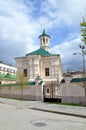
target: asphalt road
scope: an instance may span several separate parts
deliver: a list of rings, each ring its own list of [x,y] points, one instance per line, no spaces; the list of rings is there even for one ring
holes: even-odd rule
[[[17,106],[9,105],[1,103],[0,104],[0,130],[86,130],[86,118],[75,117],[64,115],[57,114],[46,112],[34,110],[30,109]]]

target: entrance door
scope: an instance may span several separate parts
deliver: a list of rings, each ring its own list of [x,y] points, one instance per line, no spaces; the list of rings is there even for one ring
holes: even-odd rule
[[[56,84],[47,84],[43,86],[43,92],[44,98],[44,102],[61,102],[61,97],[58,95],[60,95],[59,86]]]

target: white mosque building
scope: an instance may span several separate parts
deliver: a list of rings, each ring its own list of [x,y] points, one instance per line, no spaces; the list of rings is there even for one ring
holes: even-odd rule
[[[18,72],[23,72],[26,77],[27,77],[29,81],[36,81],[34,80],[38,77],[37,76],[41,78],[45,83],[46,84],[52,82],[57,82],[57,80],[60,82],[62,78],[63,70],[62,72],[62,67],[61,58],[59,54],[51,54],[50,51],[50,36],[46,34],[45,30],[44,28],[42,35],[39,36],[40,42],[40,47],[39,49],[34,51],[27,54],[23,57],[19,57],[15,58],[17,66]]]

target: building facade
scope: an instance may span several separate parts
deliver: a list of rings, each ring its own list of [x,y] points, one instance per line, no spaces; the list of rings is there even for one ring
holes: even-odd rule
[[[14,66],[6,64],[2,62],[0,62],[0,84],[3,84],[14,83],[16,79],[17,68]]]
[[[45,33],[45,31],[44,29],[42,35],[39,36],[40,42],[40,48],[37,50],[27,54],[23,57],[19,57],[15,58],[17,66],[18,72],[23,72],[26,77],[27,77],[29,81],[35,81],[36,77],[39,75],[45,83],[55,82],[59,81],[59,83],[62,78],[62,68],[61,59],[59,54],[51,54],[50,51],[50,36]]]

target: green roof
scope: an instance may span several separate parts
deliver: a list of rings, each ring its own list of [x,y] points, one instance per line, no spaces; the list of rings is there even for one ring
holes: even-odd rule
[[[84,82],[85,81],[86,83],[86,78],[74,78],[70,81],[73,82]]]
[[[50,36],[46,34],[45,29],[44,28],[42,35],[39,36],[39,38],[42,36],[48,36],[50,39]]]
[[[15,80],[16,80],[16,75],[8,74],[0,74],[0,79],[5,80],[3,79]]]
[[[84,82],[85,81],[86,83],[86,78],[73,78],[70,82],[70,83],[75,82],[75,83],[78,82]],[[65,79],[63,79],[62,78],[61,83],[65,83]]]
[[[42,81],[38,84],[40,85],[44,82]]]
[[[35,85],[35,81],[31,81],[33,82],[28,82],[28,85]]]
[[[28,85],[35,85],[35,81],[31,81],[33,82],[29,82]],[[44,81],[40,81],[39,85],[41,85],[43,82]]]
[[[30,53],[26,54],[26,56],[31,55],[35,55],[48,56],[52,56],[54,54],[50,54],[47,50],[46,52],[45,50],[41,48],[37,50]]]
[[[42,80],[40,76],[38,75],[35,80]]]
[[[65,80],[63,79],[62,78],[61,83],[65,83]]]

